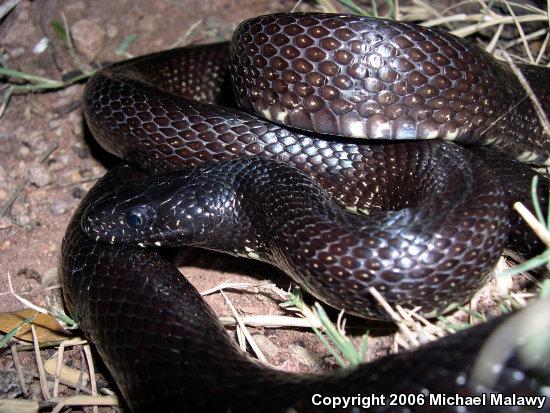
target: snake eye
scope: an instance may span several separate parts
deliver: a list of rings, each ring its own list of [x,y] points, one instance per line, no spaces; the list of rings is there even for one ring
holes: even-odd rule
[[[146,211],[140,208],[127,213],[126,221],[131,228],[136,228],[136,229],[142,226],[143,226],[146,221],[147,217]]]

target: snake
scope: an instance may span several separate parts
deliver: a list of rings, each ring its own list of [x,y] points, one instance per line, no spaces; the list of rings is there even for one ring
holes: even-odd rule
[[[127,407],[133,411],[383,411],[502,411],[504,404],[445,402],[430,397],[513,397],[519,395],[548,396],[550,366],[544,350],[521,351],[529,333],[518,326],[535,326],[520,316],[526,311],[504,315],[410,351],[401,352],[352,368],[320,375],[292,374],[266,367],[238,350],[203,299],[162,251],[162,247],[194,246],[265,261],[279,267],[315,298],[356,317],[392,321],[372,291],[378,291],[389,305],[417,309],[426,317],[438,316],[466,302],[482,287],[506,247],[524,259],[542,252],[543,245],[510,208],[518,200],[532,207],[529,189],[534,175],[539,177],[538,197],[546,199],[548,181],[531,167],[550,164],[550,144],[543,121],[550,106],[550,68],[501,62],[470,41],[415,24],[362,16],[313,13],[285,13],[255,17],[240,24],[230,42],[171,49],[109,65],[96,72],[87,82],[82,107],[90,131],[103,148],[126,162],[110,170],[86,195],[69,224],[62,244],[61,277],[66,308],[95,347],[114,379]],[[482,355],[493,336],[502,344],[502,330],[515,338],[499,360]],[[536,410],[534,406],[516,407],[520,411]],[[489,373],[490,379],[479,379],[479,372]]]

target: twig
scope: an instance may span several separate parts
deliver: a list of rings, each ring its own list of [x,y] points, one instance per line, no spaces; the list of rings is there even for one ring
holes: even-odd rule
[[[50,394],[48,386],[48,383],[46,379],[46,373],[44,367],[43,362],[38,344],[38,338],[37,340],[36,330],[33,324],[31,324],[31,330],[33,342],[35,349],[35,356],[38,370],[40,379],[39,378],[41,390],[44,398],[46,400],[50,399]]]
[[[10,196],[1,208],[0,211],[0,217],[3,217],[13,204],[24,187],[26,183],[26,179],[24,179],[18,183],[12,192]]]
[[[25,382],[18,354],[16,344],[12,344],[11,347],[11,353],[14,364],[19,380],[22,391],[25,396],[29,396],[29,390]]]

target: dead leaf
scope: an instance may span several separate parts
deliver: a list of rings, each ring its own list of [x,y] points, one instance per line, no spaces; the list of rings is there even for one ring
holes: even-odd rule
[[[63,364],[61,368],[60,379],[77,385],[79,381],[80,375],[80,370],[75,369],[67,366]],[[47,360],[44,364],[44,368],[50,375],[55,376],[57,368],[58,359],[56,355]],[[86,385],[89,379],[89,376],[87,372],[83,372],[82,379],[82,385]]]
[[[19,325],[25,320],[34,315],[37,315],[32,322],[36,330],[38,342],[41,343],[66,339],[68,335],[58,322],[56,318],[48,314],[44,314],[32,309],[24,309],[23,311],[0,313],[0,331],[7,334]],[[32,338],[30,322],[21,326],[15,336],[22,340],[31,342]]]

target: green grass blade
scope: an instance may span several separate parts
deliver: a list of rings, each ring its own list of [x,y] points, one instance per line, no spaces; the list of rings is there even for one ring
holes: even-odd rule
[[[542,224],[546,226],[546,223],[545,218],[542,212],[542,211],[538,197],[537,191],[538,183],[538,177],[539,176],[535,175],[532,180],[531,185],[531,197],[537,218]]]
[[[50,85],[50,87],[61,87],[65,84],[61,81],[55,80],[15,70],[6,68],[0,68],[0,75],[3,75],[19,79],[28,81],[32,83],[37,84]]]
[[[550,259],[550,249],[548,249],[541,254],[526,261],[518,265],[503,272],[501,276],[511,276],[516,275],[520,273],[528,271],[548,263]]]
[[[33,321],[36,317],[36,313],[35,315],[31,316],[24,320],[18,325],[3,337],[0,341],[0,348],[1,348],[5,347],[10,340],[14,337],[22,326]]]
[[[354,0],[338,0],[339,3],[345,6],[350,9],[351,12],[355,13],[355,14],[368,16],[369,14],[359,6],[352,1]],[[373,0],[374,4],[376,2]]]
[[[62,41],[66,43],[68,38],[68,35],[63,24],[59,20],[54,20],[51,22],[51,26],[54,32]]]
[[[131,56],[128,51],[128,50],[132,43],[136,41],[139,35],[135,34],[131,34],[125,37],[125,38],[115,52],[118,55],[127,56],[125,57]]]
[[[541,298],[545,298],[550,297],[550,279],[545,279],[542,284],[540,295]]]

